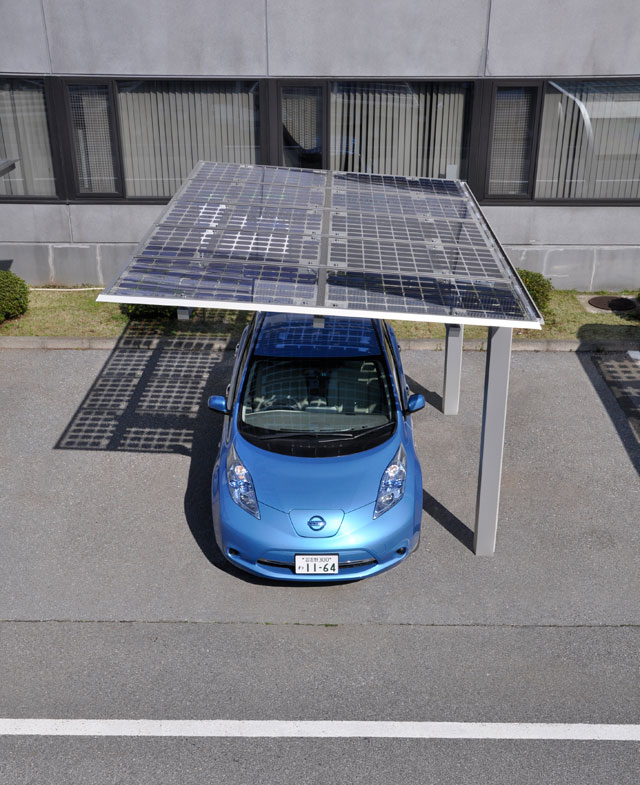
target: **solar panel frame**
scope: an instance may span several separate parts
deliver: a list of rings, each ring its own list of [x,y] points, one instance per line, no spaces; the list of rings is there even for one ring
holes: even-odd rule
[[[148,232],[121,274],[98,297],[99,301],[326,314],[538,329],[544,321],[490,228],[468,186],[462,181],[199,161]]]

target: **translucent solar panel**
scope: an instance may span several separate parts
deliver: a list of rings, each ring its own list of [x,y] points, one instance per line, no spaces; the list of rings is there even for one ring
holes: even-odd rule
[[[542,319],[485,220],[467,186],[459,181],[206,162],[200,162],[177,192],[119,277],[97,298],[103,301],[244,309],[540,328]]]

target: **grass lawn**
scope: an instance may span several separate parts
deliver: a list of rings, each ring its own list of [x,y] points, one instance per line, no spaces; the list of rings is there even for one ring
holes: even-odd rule
[[[64,290],[52,288],[43,291],[31,291],[29,310],[24,316],[0,324],[0,336],[118,337],[129,321],[129,317],[121,312],[117,304],[95,302],[98,291]],[[640,342],[640,316],[608,313],[588,313],[579,301],[576,292],[556,290],[552,294],[551,304],[543,330],[514,330],[514,339],[543,339],[605,341],[623,340]],[[158,334],[199,333],[216,334],[231,340],[236,339],[251,316],[249,312],[206,310],[198,309],[187,323],[173,319],[159,320],[149,323],[149,329]],[[443,338],[446,332],[443,325],[416,322],[394,321],[393,325],[399,338]],[[468,338],[486,338],[486,328],[467,327],[464,335]]]

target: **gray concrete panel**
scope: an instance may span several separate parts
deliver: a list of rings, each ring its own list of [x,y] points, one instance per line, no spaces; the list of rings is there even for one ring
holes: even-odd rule
[[[26,243],[15,244],[9,243],[0,243],[0,270],[10,270],[31,285],[41,285],[53,283],[52,269],[50,255],[50,246],[46,244]]]
[[[44,0],[53,71],[57,73],[97,74],[238,76],[266,74],[266,47],[264,5],[253,0],[235,0],[231,3],[220,0],[187,0],[177,3],[172,0],[143,0],[134,3],[124,0],[88,3],[84,0]]]
[[[640,246],[572,246],[566,247],[532,246],[506,246],[505,249],[512,263],[518,267],[542,273],[551,279],[556,288],[565,289],[576,289],[584,291],[597,291],[601,290],[616,291],[640,288]]]
[[[483,206],[483,211],[501,243],[511,245],[539,244],[544,245],[640,245],[640,206],[525,206]]]
[[[367,0],[352,0],[347,4],[342,0],[270,0],[268,8],[269,62],[269,75],[304,76],[481,76],[484,68],[484,51],[489,0],[478,0],[472,3],[460,0],[442,3],[437,0],[378,0],[373,4]]]
[[[492,0],[486,76],[510,76],[614,75],[637,74],[640,68],[640,6],[636,0],[565,0],[560,3],[555,0],[515,0]]]
[[[133,254],[137,244],[131,244],[124,243],[120,244],[101,244],[97,246],[97,255],[98,263],[97,278],[99,283],[106,285],[113,281],[121,271],[128,260]]]
[[[67,206],[62,204],[31,204],[5,203],[0,206],[0,236],[3,242],[71,242],[71,238]]]
[[[101,282],[97,280],[97,250],[95,245],[65,244],[61,245],[53,244],[51,250],[55,283],[62,285],[68,285],[87,284],[96,285]]]
[[[148,231],[163,209],[163,205],[86,205],[74,204],[69,207],[72,234],[74,242],[87,243],[138,243]]]
[[[605,289],[615,291],[625,289],[640,289],[640,247],[633,247],[629,248],[594,248],[595,261],[592,287],[594,291]]]
[[[15,73],[36,73],[45,74],[51,71],[46,32],[41,4],[41,0],[13,0],[0,3],[0,72]]]
[[[577,289],[581,291],[592,291],[594,263],[594,249],[586,247],[568,248],[545,248],[531,247],[532,248],[509,249],[508,252],[511,262],[520,268],[541,272],[550,279],[555,287],[561,289]]]

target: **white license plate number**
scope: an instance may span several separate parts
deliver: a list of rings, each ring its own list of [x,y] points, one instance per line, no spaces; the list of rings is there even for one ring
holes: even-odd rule
[[[320,554],[322,555],[295,554],[295,574],[324,575],[334,575],[338,573],[338,554]]]

